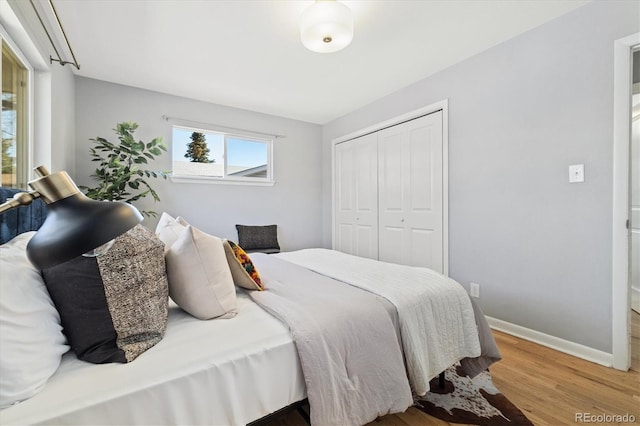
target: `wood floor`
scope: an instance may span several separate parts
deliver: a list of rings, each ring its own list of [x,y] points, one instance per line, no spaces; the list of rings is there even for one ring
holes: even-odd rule
[[[640,422],[640,373],[634,371],[624,372],[594,364],[521,339],[498,332],[493,332],[504,359],[490,367],[494,383],[510,401],[520,408],[535,425],[562,425],[575,424],[576,413],[589,413],[593,415],[620,415],[629,414],[635,416],[636,422]],[[369,424],[368,426],[414,426],[445,425],[450,424],[429,416],[414,408],[410,408],[404,413],[385,416]],[[270,422],[267,426],[297,426],[305,424],[301,416],[294,412]]]

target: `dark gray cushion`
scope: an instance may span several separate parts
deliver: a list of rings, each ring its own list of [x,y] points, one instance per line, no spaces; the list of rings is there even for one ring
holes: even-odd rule
[[[168,311],[168,286],[164,256],[164,245],[153,233],[139,225],[116,239],[109,251],[98,257],[79,257],[43,271],[45,282],[54,303],[60,314],[63,330],[78,358],[93,363],[130,362],[162,339],[166,326]]]
[[[280,248],[277,237],[277,225],[253,226],[236,224],[236,228],[238,233],[238,245],[247,252],[255,252],[276,253],[280,251]]]

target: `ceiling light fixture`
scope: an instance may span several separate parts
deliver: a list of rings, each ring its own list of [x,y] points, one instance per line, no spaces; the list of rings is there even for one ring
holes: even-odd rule
[[[303,45],[310,50],[319,53],[329,53],[338,51],[348,46],[351,42],[353,38],[353,20],[352,11],[344,4],[334,0],[317,0],[314,4],[310,6],[302,13],[300,21],[300,32]]]

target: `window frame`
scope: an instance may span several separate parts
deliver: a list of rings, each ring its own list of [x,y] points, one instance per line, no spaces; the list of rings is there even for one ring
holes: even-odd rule
[[[33,133],[34,129],[33,121],[34,115],[34,102],[35,98],[34,89],[34,85],[35,73],[34,68],[20,48],[13,40],[2,25],[0,25],[0,44],[5,43],[15,57],[19,60],[26,70],[25,87],[22,89],[27,92],[23,96],[23,100],[26,104],[23,109],[23,117],[19,118],[19,125],[24,133],[24,143],[16,143],[16,152],[17,182],[15,186],[18,188],[28,190],[29,188],[28,183],[32,177],[34,153]],[[2,60],[0,57],[0,67]],[[0,124],[2,120],[0,116]]]
[[[171,124],[171,167],[172,171],[170,176],[171,182],[182,183],[194,183],[217,184],[238,185],[271,186],[275,185],[273,161],[273,148],[275,137],[271,135],[267,135],[248,131],[242,131],[211,125],[211,126],[200,124],[196,126],[187,122],[177,121]],[[223,136],[223,159],[224,163],[223,172],[223,176],[195,176],[175,174],[173,167],[174,160],[173,147],[174,143],[173,138],[174,128],[192,132],[215,133]],[[249,141],[265,143],[267,150],[267,177],[256,177],[234,176],[228,174],[228,163],[227,159],[228,151],[228,139],[237,139]]]

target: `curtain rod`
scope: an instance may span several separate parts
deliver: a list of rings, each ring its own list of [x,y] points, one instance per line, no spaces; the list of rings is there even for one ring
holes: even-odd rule
[[[46,34],[56,54],[57,58],[53,58],[50,54],[50,63],[57,62],[63,66],[68,64],[73,65],[76,69],[80,70],[80,66],[78,63],[65,31],[63,27],[54,5],[52,0],[47,0],[52,10],[59,28],[61,31],[67,46],[72,57],[74,61],[68,61],[62,60],[61,56],[57,49],[55,44],[48,30],[33,1],[34,0],[29,0]]]
[[[207,126],[229,131],[231,133],[241,133],[243,132],[261,136],[269,136],[275,139],[279,139],[286,138],[286,135],[277,134],[261,132],[253,130],[248,129],[234,128],[211,123],[200,122],[181,118],[162,115],[162,119],[168,122],[170,121],[188,123],[195,125]]]

